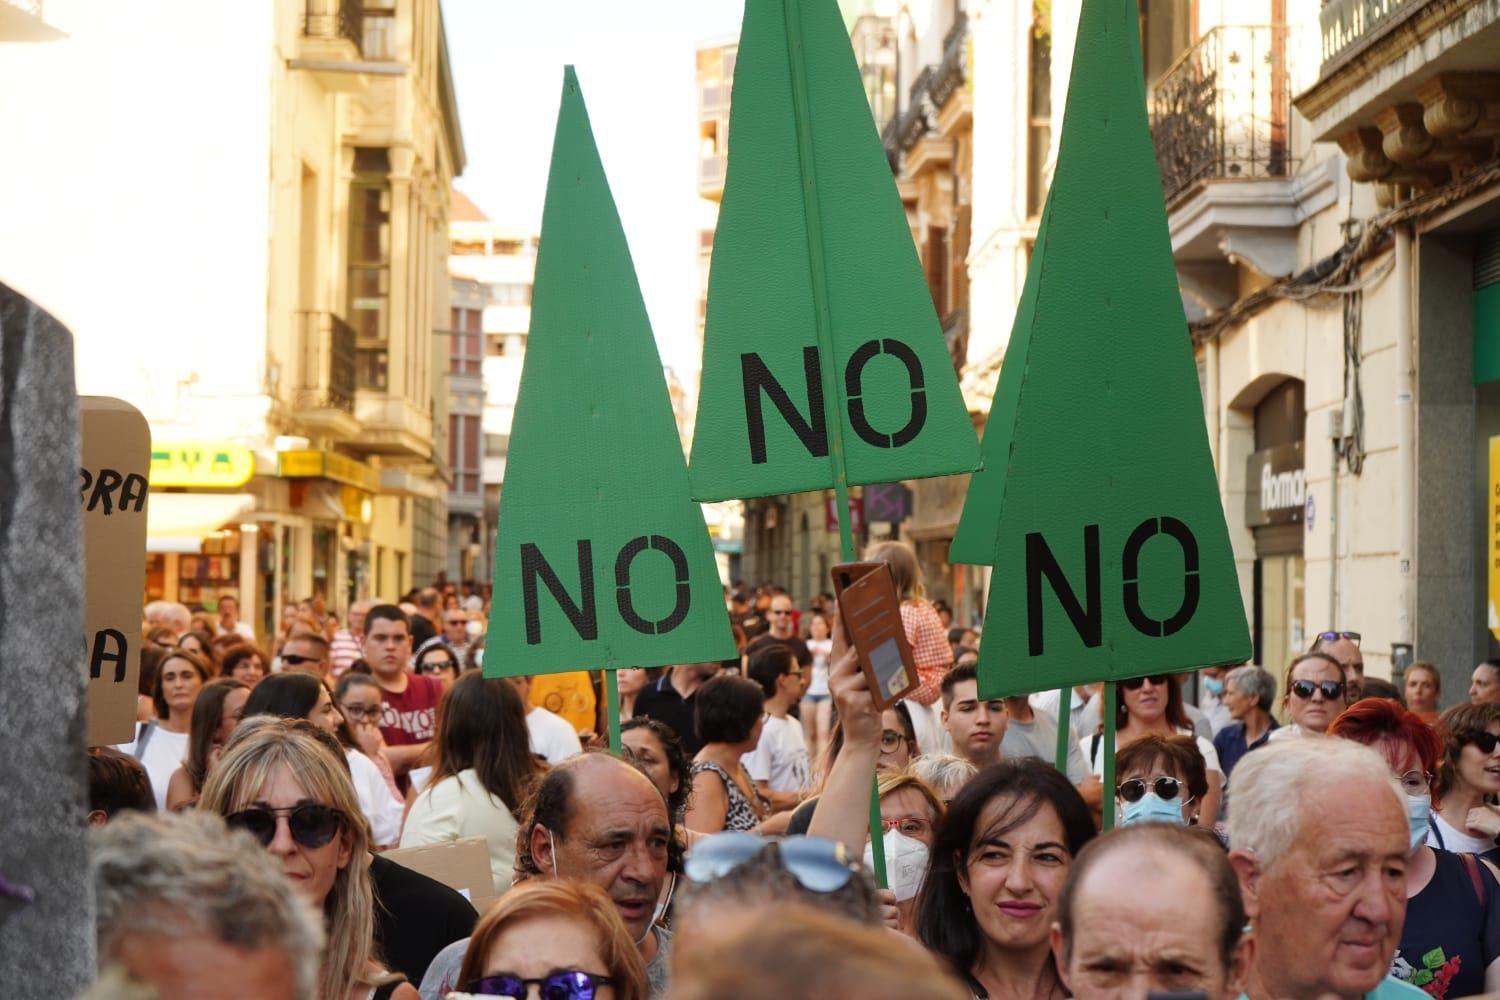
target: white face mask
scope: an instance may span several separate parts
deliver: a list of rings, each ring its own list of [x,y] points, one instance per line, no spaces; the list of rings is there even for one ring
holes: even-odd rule
[[[921,888],[929,865],[930,855],[928,846],[894,828],[884,833],[883,840],[888,884],[899,902],[913,898]],[[864,854],[864,862],[867,869],[873,870],[873,846],[867,843]]]

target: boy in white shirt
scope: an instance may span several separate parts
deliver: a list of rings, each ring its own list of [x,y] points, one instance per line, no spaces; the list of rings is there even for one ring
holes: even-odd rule
[[[756,749],[744,755],[741,762],[762,793],[778,811],[793,808],[803,800],[809,779],[809,755],[802,725],[788,715],[790,707],[801,700],[810,680],[790,647],[775,642],[759,649],[749,658],[747,676],[761,685],[766,694],[765,709],[767,714],[762,734]]]

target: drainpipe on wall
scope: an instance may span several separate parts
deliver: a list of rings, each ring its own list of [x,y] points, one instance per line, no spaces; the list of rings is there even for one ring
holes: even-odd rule
[[[1412,643],[1414,637],[1412,572],[1415,553],[1416,473],[1414,391],[1414,348],[1412,236],[1409,227],[1399,225],[1395,231],[1396,322],[1396,416],[1398,475],[1396,506],[1398,529],[1398,599],[1396,629],[1393,642]]]
[[[1209,440],[1215,471],[1221,494],[1225,487],[1225,471],[1222,465],[1223,447],[1221,436],[1219,365],[1219,344],[1217,338],[1211,338],[1204,345],[1204,406]]]

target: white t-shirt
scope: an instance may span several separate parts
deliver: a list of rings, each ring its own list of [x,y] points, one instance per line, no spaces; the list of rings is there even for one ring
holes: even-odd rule
[[[172,775],[183,762],[188,748],[189,734],[170,732],[156,724],[142,754],[136,753],[136,743],[118,745],[116,749],[140,760],[148,774],[156,802],[158,811],[165,811],[168,784]]]
[[[780,792],[796,792],[806,788],[809,776],[809,754],[802,725],[795,719],[768,715],[759,741],[755,749],[742,756],[742,762],[753,781],[767,781],[770,790]]]
[[[557,764],[581,752],[581,744],[577,734],[569,723],[559,716],[541,707],[532,707],[526,717],[529,731],[530,747],[532,753],[539,755],[552,764]]]
[[[1430,815],[1430,826],[1426,842],[1427,846],[1440,848],[1450,852],[1482,854],[1495,849],[1497,843],[1492,839],[1473,837],[1457,829],[1434,810]]]
[[[360,750],[346,748],[346,756],[350,767],[352,780],[361,809],[370,826],[374,845],[382,847],[397,843],[400,837],[405,803],[394,798],[378,767]]]
[[[832,639],[819,640],[807,639],[807,645],[813,657],[812,674],[806,695],[819,697],[830,695],[829,682],[829,658],[831,654]]]
[[[242,620],[236,622],[233,631],[235,633],[252,643],[255,643],[255,634],[253,628],[246,622]],[[215,625],[216,635],[220,636],[227,635],[229,630],[224,629],[221,625]]]

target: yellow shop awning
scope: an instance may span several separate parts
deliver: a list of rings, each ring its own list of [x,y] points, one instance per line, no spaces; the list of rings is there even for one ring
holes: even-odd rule
[[[151,492],[148,500],[147,551],[157,553],[198,553],[204,538],[253,509],[256,499],[250,494],[173,493]]]

